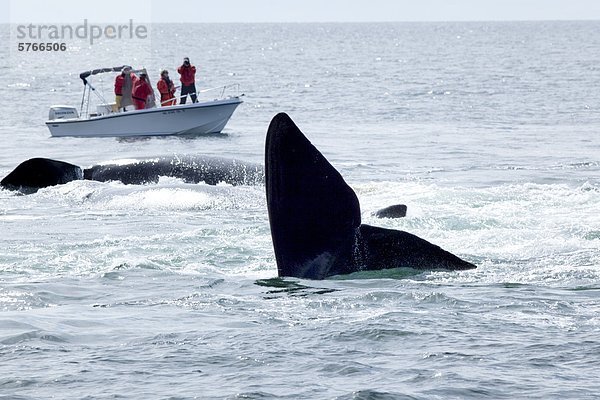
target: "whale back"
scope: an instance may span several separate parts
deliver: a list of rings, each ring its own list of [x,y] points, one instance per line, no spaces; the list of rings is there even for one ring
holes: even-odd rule
[[[356,243],[356,247],[353,253],[353,263],[357,271],[364,270],[376,270],[394,268],[409,268],[421,270],[466,270],[476,268],[476,266],[425,240],[407,232],[371,226],[364,224],[359,227]]]
[[[302,133],[287,114],[281,113],[274,117],[268,129],[265,153],[265,181],[268,212],[279,276],[289,276],[318,279],[333,275],[352,272],[351,260],[356,232],[361,222],[360,208],[358,198],[339,173]]]
[[[237,160],[217,157],[184,155],[186,156],[178,156],[116,161],[105,164],[95,165],[84,170],[85,179],[100,181],[119,181],[125,184],[138,184],[157,183],[161,176],[178,178],[187,183],[197,183],[204,182],[211,185],[215,185],[222,182],[234,185],[251,185],[262,184],[264,177],[264,172],[262,166]]]
[[[24,193],[34,193],[39,189],[60,184],[64,184],[74,180],[78,180],[83,179],[83,173],[81,167],[66,162],[44,158],[32,158],[21,163],[8,175],[0,182],[0,186],[12,190],[18,190]]]

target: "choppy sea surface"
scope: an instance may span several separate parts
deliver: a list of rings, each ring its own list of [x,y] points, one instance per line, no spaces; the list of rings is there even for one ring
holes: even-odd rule
[[[61,54],[18,53],[8,25],[3,25],[0,70],[0,177],[29,157],[45,156],[85,166],[114,159],[177,154],[218,155],[262,163],[267,124],[277,112],[286,111],[354,188],[361,202],[363,222],[412,232],[480,266],[465,272],[381,271],[322,281],[277,278],[263,187],[190,184],[168,177],[148,186],[78,181],[23,196],[0,189],[0,399],[272,399],[479,399],[483,398],[590,399],[600,397],[600,22],[508,22],[504,23],[445,23],[152,25],[150,39],[98,42],[67,41],[70,50]],[[77,75],[86,69],[125,64],[147,67],[156,80],[160,67],[174,68],[185,55],[198,67],[198,89],[237,82],[246,96],[222,135],[125,140],[51,137],[43,123],[52,104],[79,105],[82,86]],[[373,211],[399,202],[409,206],[406,219],[375,219]],[[99,92],[110,99],[113,75],[95,81]]]

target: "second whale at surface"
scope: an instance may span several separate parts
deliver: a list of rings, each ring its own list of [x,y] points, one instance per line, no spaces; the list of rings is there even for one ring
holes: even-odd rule
[[[111,181],[119,181],[125,184],[136,184],[157,183],[161,176],[178,178],[187,183],[195,183],[204,182],[211,185],[215,185],[222,182],[234,185],[249,185],[262,184],[264,179],[264,171],[261,165],[232,159],[204,156],[171,156],[153,158],[120,160],[92,166],[84,169],[76,165],[61,161],[45,158],[35,158],[24,161],[0,182],[0,186],[12,190],[17,190],[23,193],[32,193],[42,188],[67,183],[71,181],[84,179],[104,182]]]

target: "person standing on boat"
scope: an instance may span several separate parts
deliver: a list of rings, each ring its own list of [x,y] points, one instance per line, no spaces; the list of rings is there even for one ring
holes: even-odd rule
[[[148,79],[147,73],[143,72],[140,75],[139,79],[137,79],[134,85],[132,95],[134,105],[136,110],[148,108],[147,104],[149,97],[153,95],[153,91]]]
[[[180,80],[182,84],[181,91],[180,104],[186,104],[187,96],[189,94],[193,103],[197,103],[197,97],[196,93],[195,80],[196,67],[190,64],[189,58],[185,57],[183,63],[177,70],[181,76]]]
[[[121,74],[116,77],[114,87],[116,102],[117,109],[125,111],[126,107],[133,104],[132,95],[133,87],[137,78],[131,71],[131,67],[127,66],[122,68]]]
[[[157,88],[160,93],[161,97],[161,106],[171,106],[176,104],[175,96],[174,95],[176,90],[174,84],[170,79],[167,70],[161,70],[161,77],[157,84]]]

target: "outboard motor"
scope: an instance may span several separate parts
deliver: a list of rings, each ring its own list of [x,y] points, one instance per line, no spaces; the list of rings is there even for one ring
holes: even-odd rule
[[[79,117],[78,113],[76,108],[71,106],[56,105],[51,107],[49,113],[49,120],[68,119],[75,119]]]

